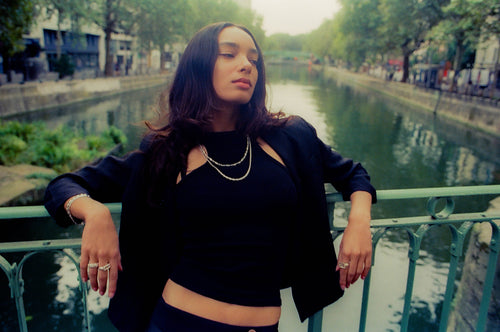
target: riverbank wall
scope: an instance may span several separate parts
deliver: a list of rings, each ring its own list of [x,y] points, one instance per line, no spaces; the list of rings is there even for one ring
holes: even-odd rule
[[[471,233],[467,250],[465,256],[461,280],[456,293],[454,303],[454,308],[451,312],[447,328],[447,332],[453,332],[457,331],[468,332],[474,332],[475,330],[479,313],[480,302],[482,298],[482,291],[486,275],[489,258],[492,253],[491,241],[492,235],[492,226],[488,223],[478,223],[473,226]],[[486,331],[500,331],[500,255],[497,260],[495,276],[493,282],[493,288],[487,318],[486,327]],[[500,211],[500,196],[490,202],[490,206],[487,212],[496,212]],[[500,220],[496,220],[497,225],[500,225]]]
[[[410,84],[384,80],[364,74],[354,73],[347,70],[331,67],[318,67],[317,70],[322,70],[326,79],[330,78],[342,81],[342,82],[375,91],[383,95],[399,101],[440,117],[445,117],[452,120],[494,136],[500,138],[500,107],[488,104],[479,98],[462,96],[462,99],[450,93],[436,90],[426,89]]]
[[[73,103],[104,97],[129,91],[143,89],[161,85],[168,83],[172,76],[171,74],[160,74],[156,75],[130,76],[111,78],[100,78],[80,80],[69,80],[34,82],[28,82],[24,84],[10,84],[0,86],[0,118],[8,118],[8,116],[41,110],[44,109],[62,106],[66,106]]]

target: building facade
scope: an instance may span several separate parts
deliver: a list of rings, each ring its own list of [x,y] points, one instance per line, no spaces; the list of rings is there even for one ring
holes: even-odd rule
[[[69,67],[68,76],[75,78],[89,78],[103,76],[106,59],[105,44],[105,33],[100,27],[94,24],[83,25],[78,33],[72,32],[70,22],[63,22],[59,29],[56,15],[49,16],[43,9],[28,33],[23,36],[26,47],[25,51],[15,55],[10,59],[11,65],[12,81],[20,81],[41,80],[59,78],[57,72],[61,72],[61,66]],[[155,68],[159,69],[160,57],[159,51],[154,51],[148,54],[139,51],[137,45],[137,37],[124,33],[112,33],[110,47],[114,71],[114,76],[149,73]],[[2,73],[2,81],[6,82],[6,73]]]

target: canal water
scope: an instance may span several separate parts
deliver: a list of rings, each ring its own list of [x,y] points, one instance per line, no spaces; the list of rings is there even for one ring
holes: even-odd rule
[[[386,99],[377,94],[345,84],[341,80],[327,80],[317,73],[308,72],[307,67],[281,66],[269,66],[268,70],[269,92],[268,102],[272,111],[282,110],[286,113],[300,115],[314,125],[320,138],[344,155],[361,162],[369,172],[377,189],[389,189],[500,184],[500,141],[489,136]],[[82,331],[81,304],[76,282],[76,269],[66,258],[50,253],[36,255],[28,261],[23,270],[26,291],[25,297],[29,331]],[[160,89],[150,89],[12,118],[24,121],[44,121],[51,129],[63,124],[86,133],[98,133],[113,124],[125,132],[129,141],[124,149],[131,150],[137,147],[144,127],[143,120],[156,118],[154,107]],[[399,331],[406,282],[408,242],[406,232],[394,231],[385,235],[378,245],[374,265],[367,323],[368,331]],[[424,239],[416,277],[410,331],[433,331],[437,329],[446,279],[449,256],[449,232],[444,228],[433,228]],[[59,228],[50,221],[19,220],[14,223],[0,223],[0,242],[80,236],[79,227]],[[343,298],[325,310],[323,331],[356,331],[358,327],[362,286],[362,281],[350,287]],[[374,206],[373,218],[399,217],[410,215],[426,215],[424,199],[414,202],[381,202]],[[11,299],[6,277],[0,272],[0,331],[17,331],[15,306]],[[113,331],[106,317],[107,301],[91,292],[89,301],[93,331]],[[283,291],[284,306],[280,331],[307,331],[307,325],[299,323],[288,291]],[[456,212],[484,211],[493,197],[478,198],[456,199]],[[335,212],[335,218],[346,218],[348,205],[339,204]],[[19,261],[21,256],[9,255],[8,261]]]

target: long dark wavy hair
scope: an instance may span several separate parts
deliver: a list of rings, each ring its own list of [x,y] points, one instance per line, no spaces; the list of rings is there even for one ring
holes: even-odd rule
[[[159,107],[160,117],[159,124],[155,125],[147,123],[150,130],[151,146],[146,152],[148,176],[152,178],[151,185],[158,187],[168,185],[175,185],[176,179],[180,171],[186,169],[188,152],[195,146],[199,144],[204,135],[211,130],[211,115],[217,104],[217,96],[213,86],[213,71],[219,52],[218,37],[223,29],[234,26],[246,32],[253,40],[258,52],[258,60],[257,64],[258,78],[252,97],[247,104],[241,105],[240,112],[236,126],[236,130],[252,137],[257,137],[273,127],[282,125],[286,122],[286,118],[282,112],[272,113],[266,109],[266,85],[264,59],[260,48],[251,32],[245,27],[226,22],[222,22],[206,26],[195,34],[187,46],[181,58],[169,91],[165,91],[160,98]]]

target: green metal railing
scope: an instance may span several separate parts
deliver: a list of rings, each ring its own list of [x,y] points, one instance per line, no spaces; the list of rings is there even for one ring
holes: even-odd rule
[[[454,290],[454,285],[460,257],[462,256],[465,239],[470,230],[475,223],[488,222],[492,227],[492,238],[490,244],[490,253],[476,328],[478,332],[485,331],[487,314],[492,291],[500,238],[499,226],[493,221],[500,219],[500,211],[453,214],[454,205],[453,196],[500,195],[500,185],[483,186],[382,190],[378,191],[378,201],[428,198],[427,207],[428,215],[411,217],[378,219],[372,220],[373,240],[373,265],[375,266],[375,251],[379,241],[387,231],[397,228],[406,230],[409,240],[409,264],[401,326],[401,331],[407,331],[409,320],[416,267],[422,240],[429,229],[435,226],[447,225],[452,235],[450,247],[451,256],[442,312],[441,312],[439,332],[446,331]],[[26,253],[20,262],[10,263],[0,254],[0,266],[7,276],[12,296],[16,304],[20,331],[27,331],[26,317],[23,299],[24,285],[22,273],[24,262],[39,252],[56,251],[68,256],[79,272],[79,259],[73,249],[80,249],[81,239],[60,239],[36,241],[0,243],[0,253]],[[42,205],[29,207],[8,207],[0,208],[0,220],[24,218],[46,218],[48,214]],[[345,228],[346,222],[339,222],[333,219],[333,213],[336,203],[343,202],[342,196],[337,193],[327,195],[333,238],[340,236]],[[364,281],[360,318],[359,331],[365,331],[366,327],[371,277],[371,272]],[[89,315],[87,308],[87,299],[88,285],[82,282],[79,274],[79,286],[82,293],[84,324],[86,329],[90,332]],[[318,332],[322,331],[323,311],[320,311],[308,320],[308,332]],[[121,203],[108,204],[112,213],[120,213]]]

